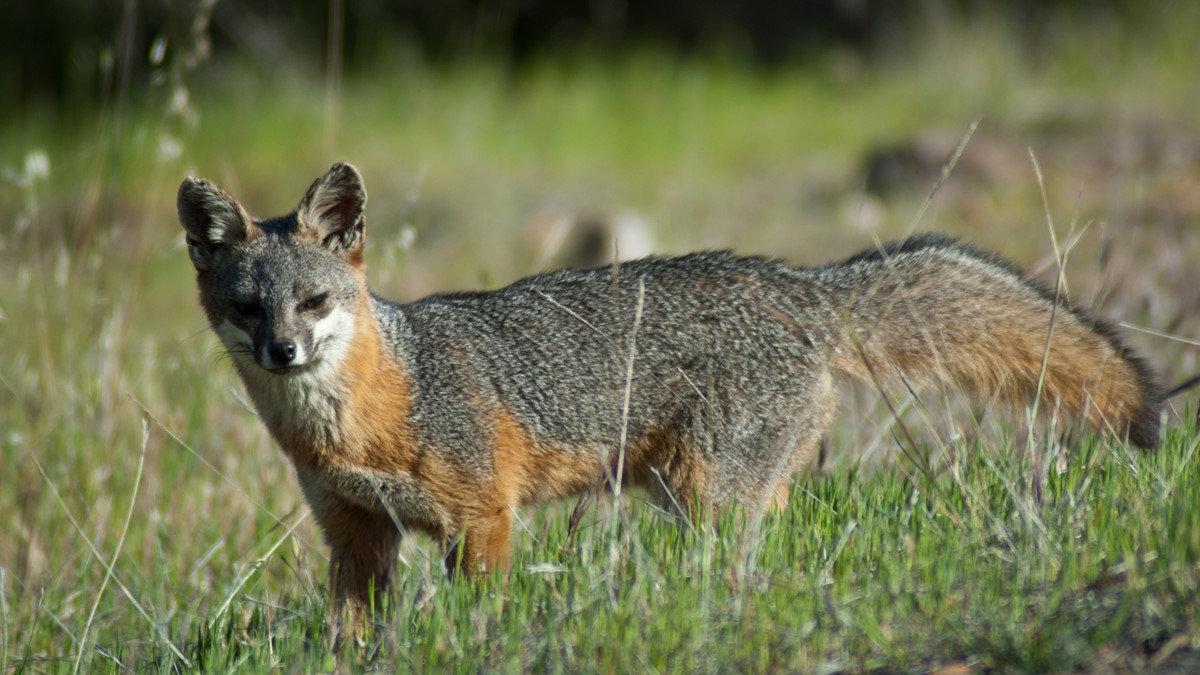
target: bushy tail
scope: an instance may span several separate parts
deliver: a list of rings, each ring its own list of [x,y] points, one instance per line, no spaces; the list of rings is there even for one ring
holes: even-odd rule
[[[1040,408],[1081,414],[1098,430],[1127,438],[1136,446],[1147,448],[1158,445],[1162,392],[1151,369],[1118,338],[1116,331],[1060,298],[1056,310],[1053,293],[1000,259],[944,237],[924,235],[871,250],[820,270],[827,292],[846,329],[834,359],[836,368],[867,381],[901,374],[910,382],[942,381],[958,384],[983,396],[994,396],[1020,405],[1033,401],[1040,387]]]

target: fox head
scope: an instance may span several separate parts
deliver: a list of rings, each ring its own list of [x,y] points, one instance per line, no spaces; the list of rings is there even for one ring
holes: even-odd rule
[[[282,377],[303,372],[324,361],[336,360],[345,352],[353,335],[355,317],[368,293],[363,268],[365,190],[360,173],[348,163],[338,163],[311,185],[296,210],[284,216],[267,219],[253,219],[235,199],[209,180],[187,177],[179,187],[177,206],[189,254],[196,270],[201,304],[215,332],[243,372],[261,369]]]

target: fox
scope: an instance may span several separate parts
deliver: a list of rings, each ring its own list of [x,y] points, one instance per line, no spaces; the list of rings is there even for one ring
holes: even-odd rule
[[[618,484],[640,489],[673,514],[740,504],[764,512],[785,507],[793,475],[812,464],[835,419],[838,385],[846,379],[902,381],[908,386],[948,383],[987,400],[1063,411],[1098,432],[1146,449],[1159,443],[1162,393],[1152,367],[1129,347],[1114,328],[1021,272],[1006,260],[941,234],[913,235],[822,266],[799,267],[778,259],[714,251],[539,273],[496,290],[434,294],[408,303],[388,300],[371,291],[364,262],[366,190],[359,170],[341,161],[312,183],[294,210],[280,217],[254,218],[234,197],[209,180],[188,176],[178,189],[177,207],[204,312],[271,436],[287,457],[330,551],[329,589],[333,611],[366,612],[371,594],[388,589],[402,533],[422,532],[445,545],[447,569],[469,573],[508,570],[510,531],[516,509]]]

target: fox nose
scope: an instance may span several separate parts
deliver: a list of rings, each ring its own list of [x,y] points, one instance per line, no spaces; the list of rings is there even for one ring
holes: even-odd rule
[[[291,340],[284,339],[273,342],[268,346],[268,351],[269,355],[274,362],[280,365],[285,365],[289,364],[295,359],[297,351],[296,344]]]

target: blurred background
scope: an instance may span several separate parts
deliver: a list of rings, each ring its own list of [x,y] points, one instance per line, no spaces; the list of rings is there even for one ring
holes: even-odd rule
[[[364,172],[368,193],[368,266],[378,291],[405,300],[440,290],[495,287],[549,267],[605,262],[613,257],[725,247],[814,265],[916,230],[941,230],[1002,253],[1045,279],[1054,279],[1056,246],[1069,254],[1065,287],[1074,301],[1128,326],[1129,337],[1172,382],[1200,369],[1200,77],[1200,3],[1106,1],[827,0],[798,3],[507,0],[503,2],[53,0],[0,3],[0,476],[0,558],[11,603],[47,582],[90,572],[48,487],[55,484],[107,551],[142,448],[147,471],[129,556],[144,568],[178,570],[163,603],[204,596],[276,521],[261,515],[299,509],[299,492],[206,329],[174,209],[176,185],[188,173],[216,179],[261,217],[292,210],[310,181],[337,159],[350,159]],[[878,451],[888,414],[878,400],[860,391],[847,404],[833,452],[847,458]],[[155,433],[141,436],[145,412]]]
[[[72,284],[95,283],[86,261],[120,255],[137,262],[117,268],[141,301],[179,307],[177,288],[146,296],[149,282],[183,282],[170,208],[175,184],[189,172],[226,184],[259,216],[287,211],[310,179],[337,158],[356,161],[367,177],[375,277],[383,290],[410,298],[441,288],[498,284],[551,265],[608,261],[615,236],[623,256],[727,246],[814,263],[914,229],[948,230],[1044,270],[1051,243],[1033,158],[1042,165],[1049,216],[1063,232],[1083,230],[1071,276],[1086,280],[1087,303],[1120,303],[1124,316],[1179,331],[1200,297],[1186,280],[1200,210],[1197,60],[1197,3],[928,1],[840,0],[799,3],[668,2],[639,4],[608,0],[577,2],[430,3],[335,0],[289,3],[61,0],[6,3],[1,10],[0,243],[7,262],[62,268]],[[963,152],[933,200],[928,200],[961,143]],[[1186,297],[1152,292],[1177,287]]]
[[[615,236],[622,256],[728,246],[814,263],[914,229],[946,229],[1044,270],[1050,248],[1047,214],[1063,233],[1084,231],[1071,273],[1086,282],[1087,303],[1124,302],[1122,316],[1178,331],[1200,296],[1184,282],[1200,213],[1197,61],[1197,3],[928,1],[840,0],[799,3],[662,2],[642,5],[611,0],[572,2],[429,3],[335,0],[289,3],[59,0],[45,3],[8,3],[1,9],[0,146],[3,252],[39,269],[57,255],[71,283],[80,283],[89,257],[133,257],[138,299],[178,307],[178,293],[144,296],[145,282],[182,280],[170,208],[175,183],[188,172],[211,177],[231,189],[258,216],[289,210],[309,180],[337,158],[357,162],[367,177],[375,277],[383,290],[410,298],[441,288],[499,284],[550,265],[608,261]],[[1190,296],[1159,297],[1150,290],[1174,285]],[[1045,205],[1034,168],[1035,156],[1045,175]]]

